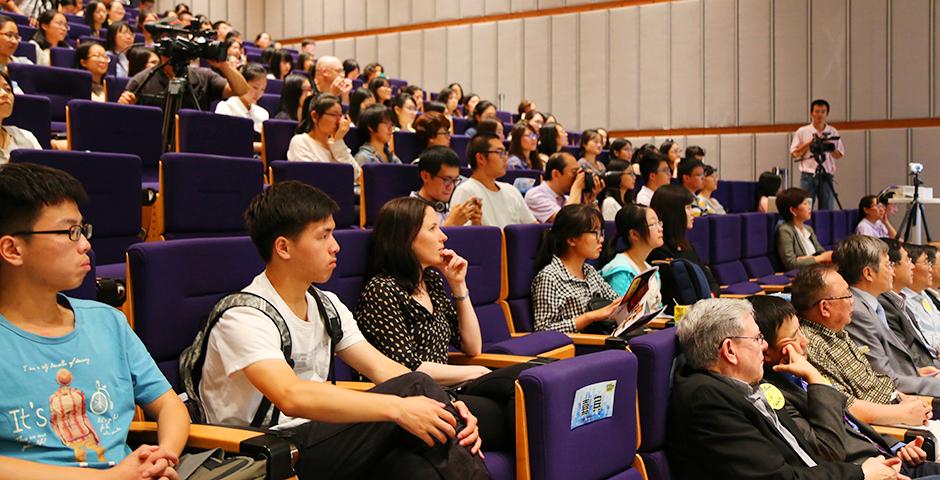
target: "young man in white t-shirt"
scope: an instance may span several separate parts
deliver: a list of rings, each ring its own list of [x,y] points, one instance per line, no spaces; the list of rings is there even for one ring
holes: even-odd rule
[[[254,199],[245,216],[249,232],[267,267],[244,291],[263,297],[281,313],[291,333],[293,369],[283,357],[280,335],[274,323],[262,313],[249,307],[228,309],[210,333],[200,390],[211,424],[250,425],[264,395],[281,413],[275,427],[289,436],[301,452],[296,468],[300,478],[358,478],[380,471],[384,477],[423,478],[429,476],[486,478],[486,470],[479,455],[480,441],[475,418],[462,402],[454,402],[425,374],[414,372],[384,356],[364,340],[349,310],[331,292],[326,295],[340,317],[342,336],[334,348],[338,357],[378,385],[369,392],[358,392],[328,384],[331,340],[314,298],[307,292],[310,284],[327,282],[335,267],[339,246],[333,236],[334,223],[332,215],[339,207],[320,190],[298,182],[277,183]]]
[[[499,137],[493,134],[479,133],[472,138],[468,147],[468,157],[472,172],[471,178],[459,185],[453,193],[450,204],[459,205],[474,197],[482,201],[482,224],[503,228],[507,225],[514,224],[536,223],[536,219],[526,205],[521,193],[511,184],[495,181],[505,175],[508,161],[508,153]]]

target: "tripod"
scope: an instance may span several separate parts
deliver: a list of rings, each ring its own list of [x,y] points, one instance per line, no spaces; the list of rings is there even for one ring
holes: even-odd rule
[[[817,163],[817,166],[814,173],[814,177],[817,181],[817,185],[814,193],[813,202],[813,207],[815,208],[817,200],[822,194],[825,187],[828,187],[834,198],[839,210],[843,209],[842,205],[833,183],[833,176],[825,170],[823,152],[812,152],[813,157]]]
[[[188,66],[186,61],[176,61],[171,59],[153,68],[145,79],[134,91],[135,95],[152,79],[155,74],[163,69],[168,64],[172,65],[174,72],[174,78],[169,79],[163,109],[162,132],[162,152],[175,152],[176,141],[175,134],[175,121],[176,115],[182,106],[184,96],[188,93],[191,97],[194,107],[199,109],[199,102],[188,80]]]
[[[920,172],[914,172],[914,193],[912,201],[908,207],[895,238],[897,241],[901,238],[903,233],[904,242],[909,242],[910,235],[913,228],[917,227],[918,216],[923,223],[923,228],[927,238],[928,243],[932,241],[930,232],[927,223],[924,207],[919,198],[919,188],[921,184],[920,176]]]

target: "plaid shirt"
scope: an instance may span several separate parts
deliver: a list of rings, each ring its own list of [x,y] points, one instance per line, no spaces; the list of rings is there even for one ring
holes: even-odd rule
[[[576,332],[575,318],[587,312],[588,303],[595,294],[612,301],[620,296],[609,286],[591,265],[585,263],[583,267],[584,281],[571,275],[557,256],[553,256],[551,263],[542,269],[534,278],[531,286],[535,331],[556,331],[570,333]]]
[[[896,389],[892,380],[887,375],[876,373],[865,356],[844,330],[837,332],[811,321],[801,320],[801,329],[809,342],[807,358],[834,387],[848,396],[848,406],[852,405],[856,398],[880,404],[889,404]]]

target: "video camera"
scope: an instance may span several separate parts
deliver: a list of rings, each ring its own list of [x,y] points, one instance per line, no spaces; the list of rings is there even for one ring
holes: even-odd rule
[[[810,151],[813,156],[821,157],[827,153],[834,152],[836,149],[836,145],[833,141],[840,140],[839,136],[830,137],[827,133],[823,133],[822,136],[814,135],[810,147]]]
[[[154,45],[154,51],[159,55],[169,57],[169,62],[175,69],[184,68],[193,60],[199,58],[214,61],[223,61],[227,59],[227,52],[231,42],[215,40],[216,33],[211,30],[200,31],[198,25],[194,24],[188,28],[181,28],[159,23],[151,23],[144,26],[157,40]]]

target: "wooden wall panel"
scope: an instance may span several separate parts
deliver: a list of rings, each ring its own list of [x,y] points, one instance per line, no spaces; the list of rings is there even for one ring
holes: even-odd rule
[[[809,39],[810,35],[809,6],[808,0],[774,1],[774,123],[804,123],[808,117],[806,107],[809,102]]]
[[[497,57],[498,49],[496,23],[484,23],[482,24],[475,24],[471,26],[471,76],[470,89],[485,99],[497,102]]]
[[[570,129],[578,129],[579,109],[577,100],[578,86],[578,74],[577,70],[578,60],[578,16],[574,14],[553,16],[551,26],[551,84],[552,112],[560,122]]]
[[[344,0],[344,31],[355,31],[367,29],[367,13],[366,0]]]
[[[502,110],[515,112],[518,101],[524,97],[524,90],[525,72],[523,67],[524,63],[524,49],[519,47],[524,45],[523,20],[512,20],[497,23],[497,45],[499,46],[497,56],[497,80],[498,92],[503,100]]]
[[[847,119],[847,97],[846,93],[847,77],[846,41],[847,37],[847,0],[811,0],[811,18],[812,34],[811,65],[812,79],[810,92],[812,98],[823,98],[828,100],[831,106],[829,119],[836,122]]]
[[[638,129],[639,106],[639,7],[630,7],[611,10],[609,14],[609,25],[614,26],[608,40],[610,59],[620,59],[609,63],[608,97],[610,104],[608,117],[610,129]]]
[[[579,14],[578,42],[579,50],[577,67],[578,79],[578,95],[579,113],[578,124],[581,129],[601,127],[609,125],[608,114],[608,106],[612,97],[607,84],[609,76],[608,67],[610,63],[608,53],[608,11],[597,11]]]
[[[891,118],[916,118],[929,116],[930,80],[930,0],[892,0],[890,5],[891,11],[891,66],[890,71],[891,81]]]
[[[896,184],[905,184],[908,159],[908,129],[903,129],[872,130],[869,135],[869,158],[870,170],[868,190],[872,192],[877,192],[889,185]]]
[[[400,61],[400,42],[398,33],[391,33],[377,36],[377,59],[383,66],[386,76],[393,78],[401,78]]]
[[[735,0],[712,0],[704,3],[704,126],[709,127],[733,125],[737,122],[737,83],[736,4]]]
[[[467,89],[471,80],[471,31],[469,26],[447,27],[447,83],[456,82],[460,82],[464,88],[464,94],[472,93]]]
[[[703,79],[702,4],[699,0],[685,0],[671,3],[670,47],[671,74],[670,93],[671,123],[672,128],[686,128],[701,126],[704,120],[703,113]]]
[[[749,0],[738,3],[738,51],[739,57],[737,66],[739,91],[738,99],[739,125],[760,125],[772,123],[772,59],[771,37],[772,13],[770,0]]]
[[[850,69],[849,82],[850,116],[851,120],[872,120],[888,118],[887,72],[888,20],[888,0],[850,0]]]
[[[721,172],[721,179],[726,180],[751,180],[755,178],[754,171],[754,136],[751,134],[730,134],[720,136],[720,164],[718,167]]]
[[[524,53],[523,65],[525,70],[524,97],[533,100],[543,111],[551,111],[552,107],[550,86],[551,80],[550,60],[551,56],[551,47],[544,39],[550,38],[551,26],[548,17],[528,18],[523,21],[524,29],[523,49]]]
[[[410,31],[400,33],[400,77],[395,78],[405,78],[411,83],[421,86],[426,84],[423,73],[424,37],[422,31]]]
[[[344,31],[344,5],[343,0],[322,0],[323,30],[323,34],[340,33]]]
[[[304,0],[302,12],[303,23],[302,28],[305,36],[310,36],[323,34],[324,18],[324,0]],[[252,4],[253,0],[245,0]]]
[[[641,6],[639,13],[639,59],[639,63],[642,67],[642,73],[639,78],[639,128],[648,129],[668,128],[669,124],[669,80],[669,4],[661,3]]]
[[[424,30],[424,48],[423,63],[424,83],[422,86],[432,92],[437,92],[444,88],[448,83],[447,70],[447,41],[446,30],[443,28]]]

